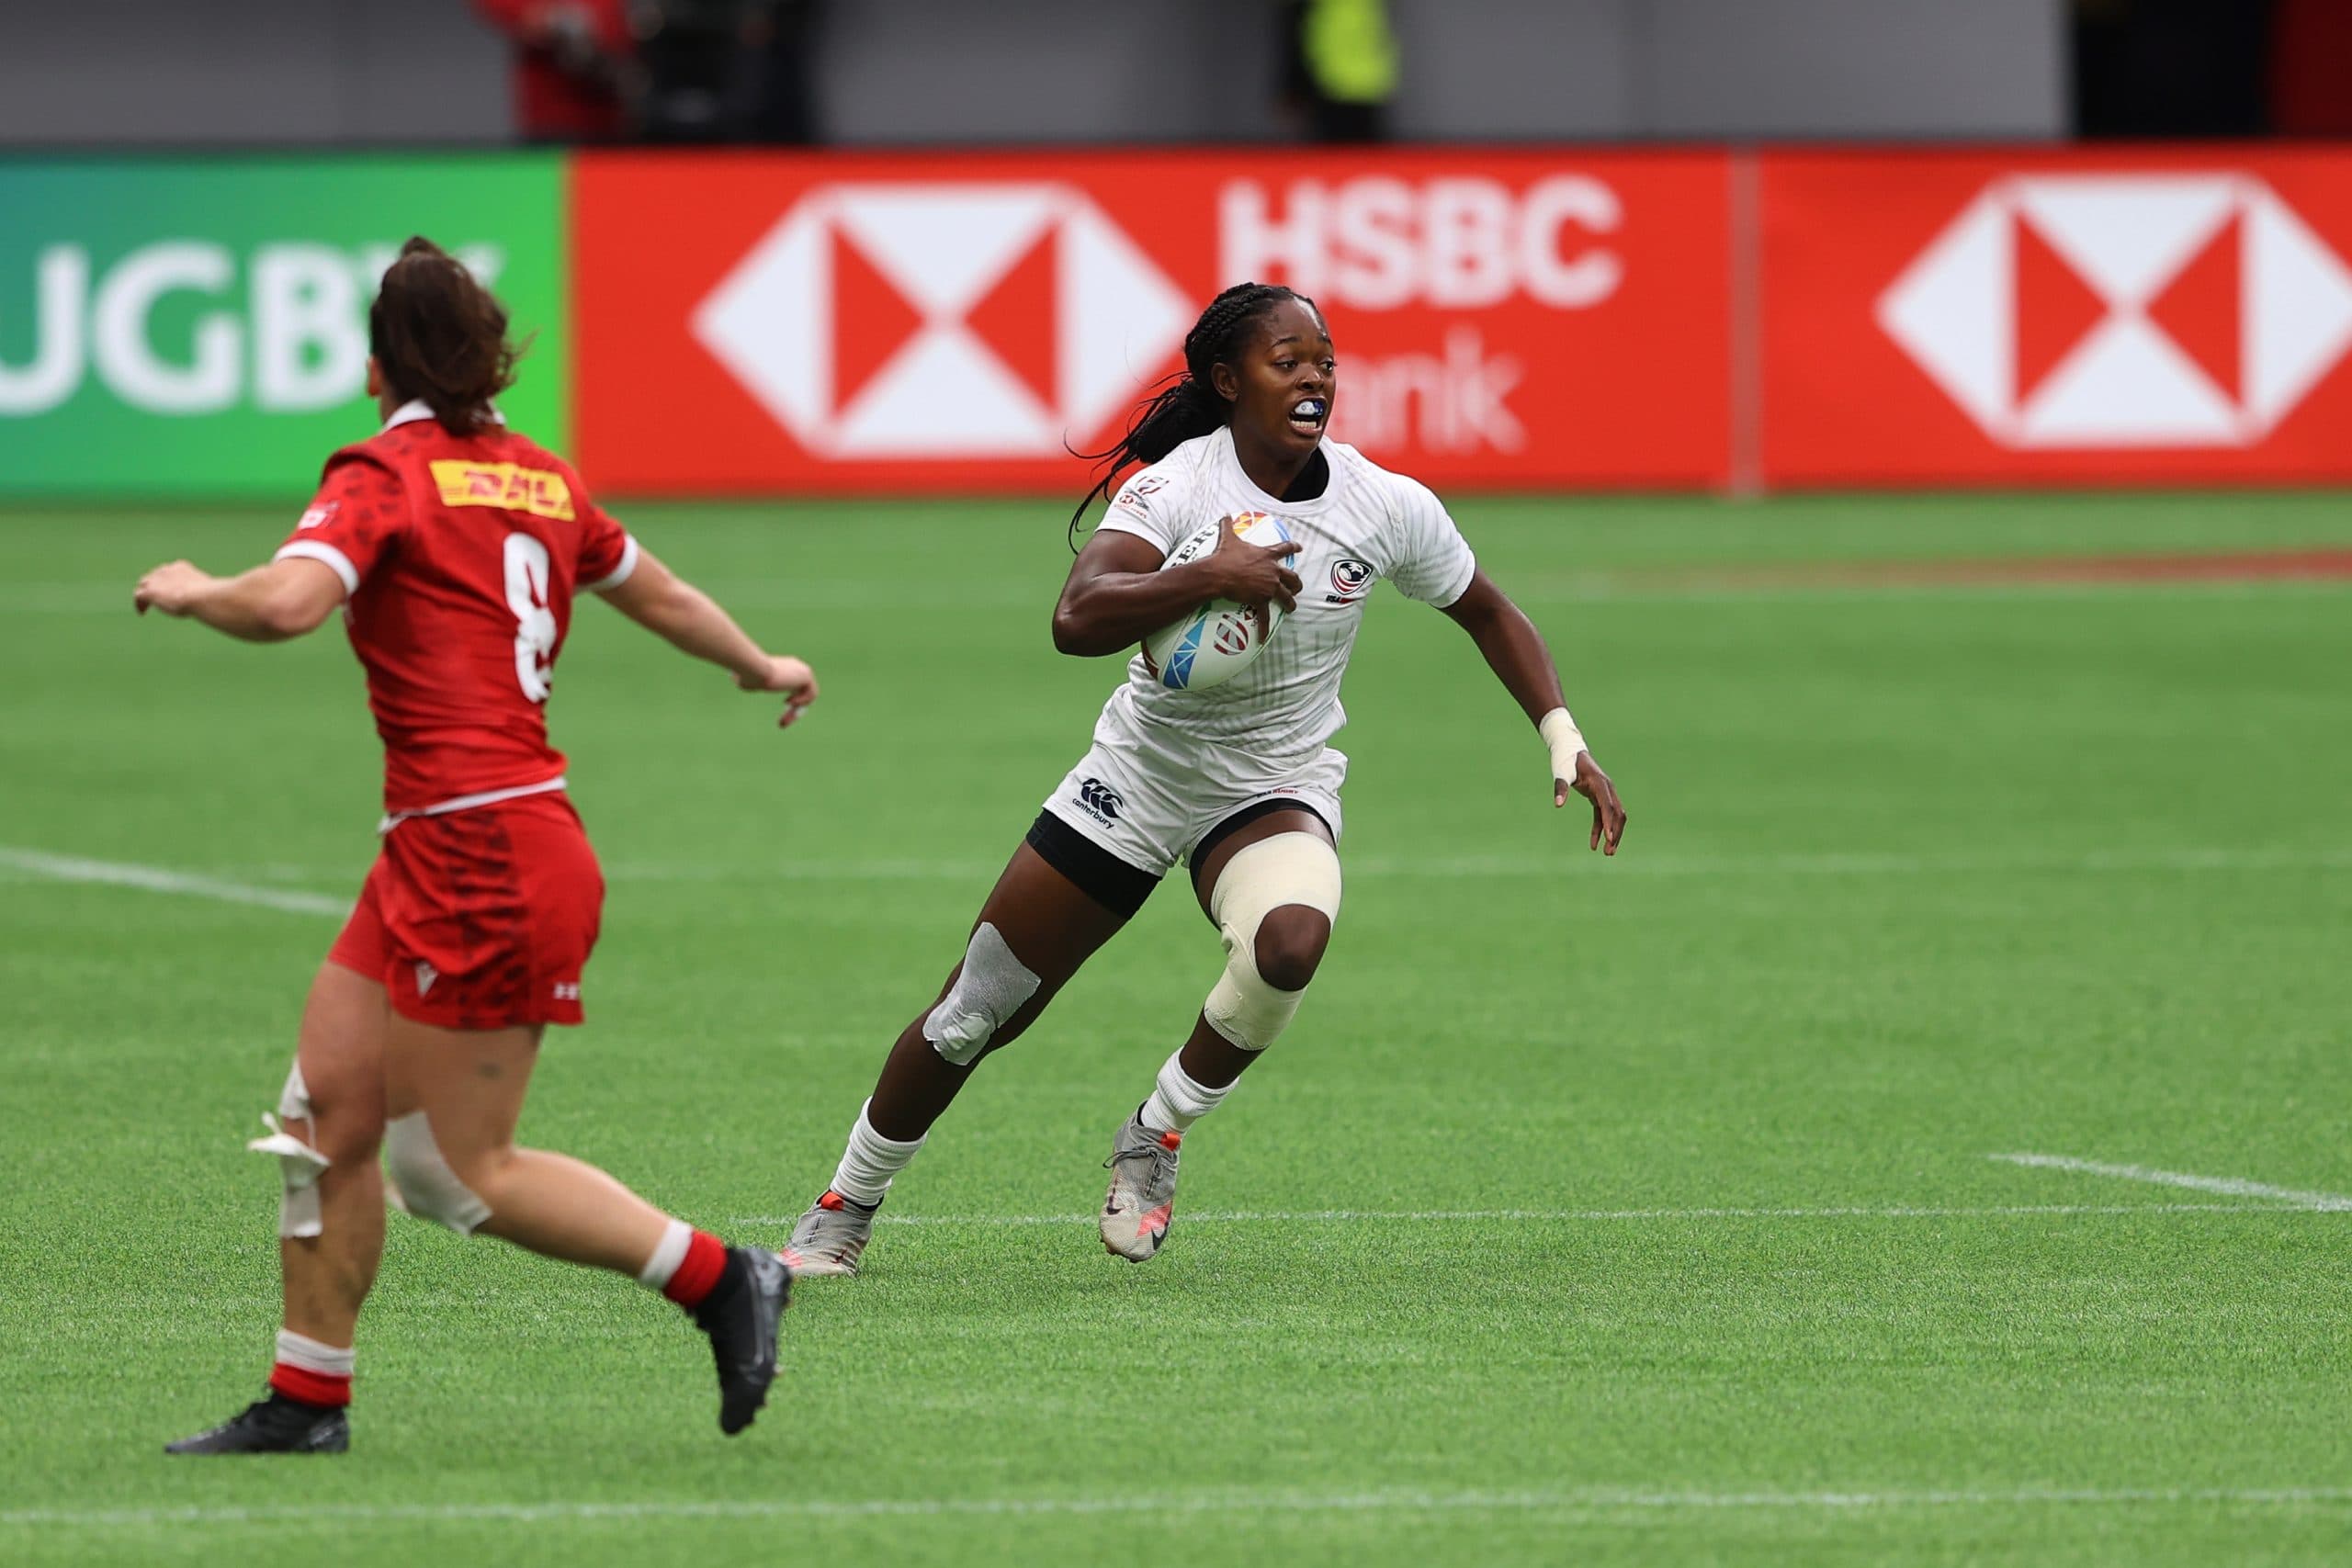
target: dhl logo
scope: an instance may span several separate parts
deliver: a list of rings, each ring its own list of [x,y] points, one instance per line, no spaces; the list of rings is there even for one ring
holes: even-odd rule
[[[495,507],[562,521],[573,520],[575,513],[568,485],[560,474],[509,463],[486,463],[447,458],[429,464],[442,503],[448,507],[479,506]]]

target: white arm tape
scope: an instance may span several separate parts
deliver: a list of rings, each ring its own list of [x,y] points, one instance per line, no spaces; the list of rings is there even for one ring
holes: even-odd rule
[[[1573,783],[1577,777],[1576,760],[1579,753],[1589,750],[1566,706],[1549,711],[1539,723],[1539,732],[1550,750],[1553,773],[1555,780]]]

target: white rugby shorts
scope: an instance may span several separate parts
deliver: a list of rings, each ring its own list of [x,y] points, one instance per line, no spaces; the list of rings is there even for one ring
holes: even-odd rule
[[[1295,800],[1317,812],[1338,838],[1342,827],[1340,793],[1348,768],[1345,754],[1328,747],[1296,773],[1264,786],[1237,791],[1232,784],[1216,782],[1162,752],[1123,739],[1097,736],[1095,743],[1043,803],[1045,810],[1121,861],[1158,878],[1181,862],[1205,835],[1233,814],[1261,803]]]

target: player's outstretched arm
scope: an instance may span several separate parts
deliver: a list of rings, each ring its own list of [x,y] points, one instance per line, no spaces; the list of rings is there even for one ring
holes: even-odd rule
[[[635,568],[624,581],[600,593],[607,603],[684,652],[729,670],[743,691],[783,693],[787,700],[778,727],[789,727],[817,698],[820,687],[810,666],[797,658],[766,653],[710,596],[679,578],[640,546]]]
[[[1443,611],[1470,634],[1487,662],[1538,729],[1552,751],[1555,807],[1564,807],[1572,790],[1590,800],[1594,811],[1590,846],[1613,856],[1623,834],[1628,817],[1611,781],[1592,759],[1568,715],[1557,670],[1544,638],[1527,615],[1479,569],[1465,592]]]
[[[311,558],[290,558],[265,564],[232,578],[216,578],[183,559],[161,565],[142,576],[134,591],[134,609],[142,615],[152,608],[172,616],[192,618],[232,637],[254,642],[280,642],[309,633],[325,621],[345,598],[344,582],[332,567]]]

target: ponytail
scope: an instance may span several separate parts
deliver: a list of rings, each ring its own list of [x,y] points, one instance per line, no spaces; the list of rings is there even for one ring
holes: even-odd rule
[[[523,349],[507,339],[508,312],[461,263],[427,239],[412,237],[385,274],[369,313],[369,347],[387,383],[400,397],[425,401],[436,420],[456,434],[480,434],[492,423],[492,400],[514,382],[514,367]]]
[[[1097,464],[1095,482],[1072,513],[1068,530],[1075,549],[1078,529],[1089,507],[1098,499],[1110,500],[1120,476],[1130,467],[1158,463],[1185,441],[1213,433],[1229,423],[1231,405],[1216,389],[1211,376],[1216,364],[1232,364],[1244,328],[1277,303],[1304,298],[1286,287],[1252,282],[1234,286],[1216,296],[1184,339],[1185,369],[1160,384],[1136,411],[1122,438],[1105,450],[1075,454]]]

